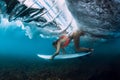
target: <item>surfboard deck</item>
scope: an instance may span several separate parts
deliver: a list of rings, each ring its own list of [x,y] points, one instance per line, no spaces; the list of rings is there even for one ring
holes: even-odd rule
[[[91,54],[91,52],[86,52],[88,53],[84,52],[79,53],[69,54],[65,53],[67,54],[60,54],[54,57],[56,58],[53,59],[67,59],[80,57],[85,56]],[[37,54],[38,57],[45,59],[51,59],[51,56],[53,55],[47,55],[41,54]]]

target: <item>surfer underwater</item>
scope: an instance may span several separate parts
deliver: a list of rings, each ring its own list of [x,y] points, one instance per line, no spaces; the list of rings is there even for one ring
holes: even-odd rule
[[[52,43],[53,45],[56,49],[56,50],[52,56],[51,59],[51,60],[55,59],[53,58],[58,55],[60,51],[61,48],[64,54],[65,53],[65,49],[64,48],[69,45],[69,44],[71,41],[72,39],[74,43],[75,51],[76,53],[83,52],[91,52],[95,49],[90,48],[86,48],[78,46],[80,45],[80,39],[79,41],[80,37],[80,36],[84,36],[85,34],[85,32],[80,30],[75,30],[77,31],[74,31],[70,34],[63,34],[63,35],[58,38],[60,39],[58,39]]]

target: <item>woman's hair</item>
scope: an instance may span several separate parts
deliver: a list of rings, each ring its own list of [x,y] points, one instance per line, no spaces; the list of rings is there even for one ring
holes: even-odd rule
[[[59,40],[59,39],[55,41],[51,44],[54,46],[56,45]]]

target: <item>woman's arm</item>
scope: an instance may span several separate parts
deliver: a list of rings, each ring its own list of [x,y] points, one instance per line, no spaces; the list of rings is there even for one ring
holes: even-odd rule
[[[62,42],[58,41],[56,46],[56,50],[52,57],[51,58],[51,59],[55,59],[53,58],[58,55],[61,47],[61,45],[60,47],[61,43]]]
[[[59,53],[60,49],[61,42],[59,40],[56,46],[56,52],[54,53]]]

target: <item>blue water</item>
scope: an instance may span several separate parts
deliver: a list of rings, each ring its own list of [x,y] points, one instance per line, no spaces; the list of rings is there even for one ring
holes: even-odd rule
[[[49,38],[43,38],[39,36],[34,35],[31,40],[28,36],[25,35],[26,32],[19,27],[15,24],[9,25],[2,25],[2,23],[1,22],[0,35],[0,78],[7,79],[7,80],[14,79],[18,80],[22,79],[23,80],[27,79],[30,80],[31,76],[32,76],[33,79],[31,80],[35,80],[44,79],[45,80],[49,78],[53,79],[56,78],[55,80],[62,79],[69,79],[69,76],[70,76],[70,80],[78,79],[84,78],[84,80],[88,80],[89,76],[91,76],[90,79],[95,80],[99,77],[103,78],[103,80],[108,79],[114,80],[117,76],[120,79],[117,75],[119,74],[118,65],[119,67],[119,61],[120,51],[119,47],[120,43],[120,39],[111,39],[107,41],[96,41],[86,40],[82,39],[81,44],[81,46],[91,47],[95,49],[95,50],[92,55],[84,57],[74,59],[60,60],[53,61],[45,60],[38,58],[37,54],[53,54],[53,53],[55,50],[52,45],[52,42],[57,39],[53,37]],[[67,47],[67,51],[71,51],[71,48],[74,48],[72,47],[68,48]],[[114,74],[115,74],[111,79],[111,77],[109,78],[105,76],[110,76]],[[73,46],[72,42],[69,46]],[[15,76],[18,75],[19,77]],[[108,69],[108,71],[105,70]],[[112,71],[116,70],[115,71],[115,72]],[[72,76],[69,75],[74,75]]]
[[[52,54],[53,51],[54,53],[54,48],[52,46],[52,42],[56,39],[54,38],[41,38],[40,36],[36,36],[31,39],[29,39],[29,37],[25,35],[25,30],[24,32],[21,28],[17,27],[15,28],[13,27],[17,25],[12,25],[14,26],[9,26],[8,28],[4,28],[5,26],[2,28],[0,28],[0,45],[1,43],[0,48],[0,53],[14,53],[16,54],[17,52],[17,55],[21,55],[22,56],[21,54],[27,55],[29,52],[29,56],[31,54],[43,53],[44,54]],[[112,52],[116,53],[120,52],[119,48],[120,42],[120,40],[118,39],[112,39],[114,40],[110,40],[106,42],[96,43],[97,42],[92,42],[93,44],[90,43],[92,47],[97,48],[95,47],[100,47],[102,48],[96,50],[99,50],[96,52],[108,52],[106,53],[111,52],[112,54]],[[86,42],[87,43],[89,44],[89,42]],[[85,40],[84,43],[85,44]]]
[[[40,31],[36,29],[37,27],[31,24],[23,23],[19,21],[13,21],[9,22],[8,20],[8,16],[9,15],[5,14],[7,16],[0,15],[0,80],[120,80],[120,38],[111,38],[107,40],[105,39],[97,38],[97,39],[93,37],[89,39],[89,36],[83,37],[81,37],[80,42],[80,46],[94,48],[94,52],[90,55],[82,57],[72,59],[54,60],[53,61],[49,60],[45,60],[38,57],[37,54],[53,54],[55,50],[53,46],[52,47],[52,42],[56,40],[56,36],[49,34],[49,38],[45,35],[46,33],[48,37],[48,33],[47,32],[40,30]],[[65,49],[69,52],[72,52],[74,55],[74,46],[72,41],[69,46]],[[99,29],[96,28],[96,30],[99,34]],[[90,25],[90,29],[92,30],[93,29]],[[44,34],[42,35],[44,36],[40,36],[39,34]],[[31,28],[31,31],[29,31],[29,28]],[[112,30],[115,27],[113,26]],[[3,9],[4,11],[7,9]],[[113,36],[115,36],[115,33],[114,34]],[[117,35],[119,36],[119,34],[116,34]],[[101,31],[104,32],[104,31],[105,30]],[[110,32],[109,29],[108,32]],[[90,22],[89,18],[88,19]]]
[[[1,35],[0,40],[0,45],[1,43],[0,48],[0,53],[2,53],[2,55],[6,55],[11,56],[11,54],[8,53],[12,53],[12,55],[17,55],[15,56],[17,57],[18,55],[21,56],[27,55],[28,56],[32,54],[32,55],[36,55],[38,53],[44,53],[46,54],[52,51],[52,44],[51,46],[53,39],[44,39],[38,36],[34,37],[31,39],[25,35],[25,31],[24,31],[20,28],[15,25],[10,26],[12,25],[8,26],[8,28],[4,28],[7,26],[2,26],[2,28],[0,28],[0,37]]]
[[[1,55],[0,64],[0,78],[6,79],[9,80],[11,79],[22,80],[28,79],[29,80],[32,78],[32,80],[37,80],[41,79],[45,80],[49,78],[54,80],[58,80],[59,78],[65,80],[70,78],[70,80],[75,80],[73,79],[79,80],[83,78],[85,78],[82,80],[88,80],[89,76],[90,78],[90,80],[97,80],[99,77],[103,79],[101,80],[109,79],[113,80],[118,77],[119,80],[119,77],[117,76],[119,73],[119,59],[118,61],[120,54],[119,56],[120,51],[119,47],[120,43],[120,39],[118,39],[110,40],[106,42],[95,42],[92,46],[95,50],[95,51],[92,55],[80,58],[64,60],[51,61],[47,61],[39,58],[37,57],[37,53],[46,54],[51,54],[56,50],[52,47],[51,43],[56,39],[52,38],[42,38],[38,36],[36,36],[31,39],[30,40],[28,36],[25,36],[25,32],[20,28],[15,28],[14,30],[11,26],[10,28],[4,29],[5,28],[0,29],[0,57]],[[83,45],[84,47],[85,45],[85,41]],[[13,27],[16,26],[15,24]],[[106,77],[109,76],[111,77]]]

